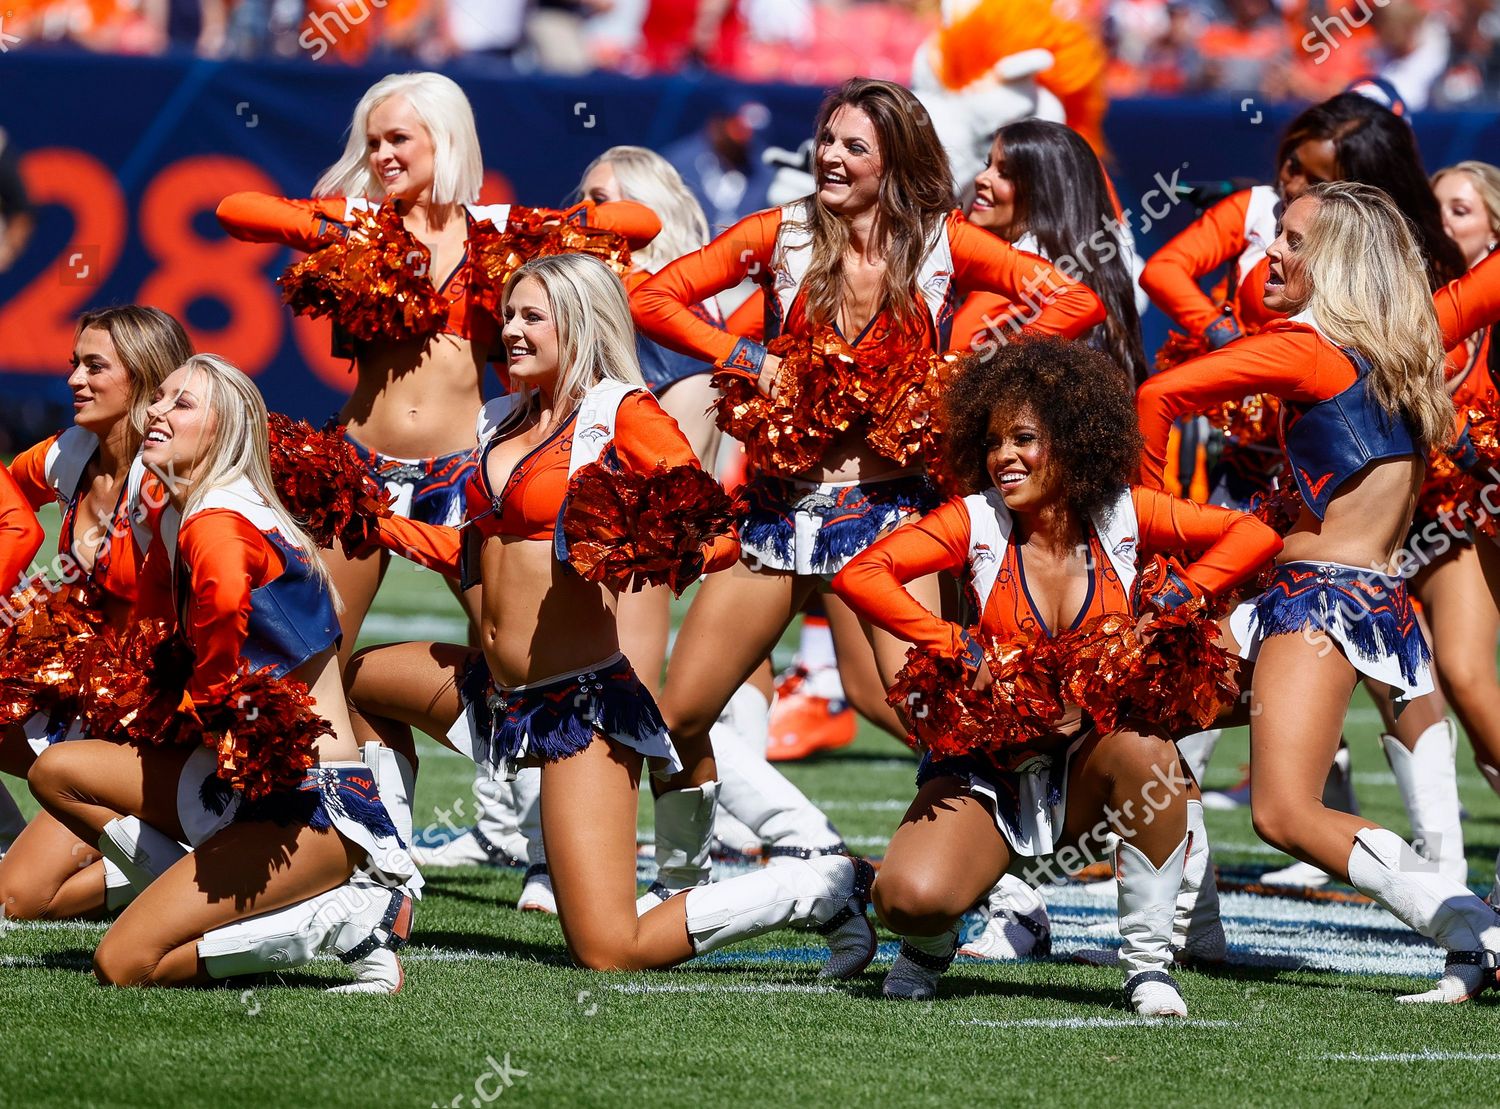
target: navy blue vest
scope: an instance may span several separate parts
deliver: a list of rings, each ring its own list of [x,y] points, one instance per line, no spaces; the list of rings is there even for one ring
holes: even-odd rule
[[[1369,386],[1371,366],[1366,356],[1349,348],[1339,347],[1356,368],[1357,380],[1338,395],[1310,405],[1286,403],[1282,413],[1282,439],[1298,489],[1307,507],[1319,520],[1323,519],[1334,495],[1345,483],[1373,462],[1420,454],[1407,421],[1392,416],[1378,404]]]

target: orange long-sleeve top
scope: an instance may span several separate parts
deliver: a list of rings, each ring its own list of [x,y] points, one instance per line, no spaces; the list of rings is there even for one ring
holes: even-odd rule
[[[1306,323],[1282,319],[1219,350],[1188,361],[1153,376],[1141,385],[1137,394],[1137,410],[1144,443],[1141,467],[1141,483],[1153,489],[1163,489],[1168,438],[1174,420],[1204,411],[1221,402],[1263,393],[1296,403],[1310,404],[1331,398],[1351,386],[1358,379],[1353,365],[1340,349]]]
[[[569,474],[577,411],[517,463],[502,489],[493,491],[483,459],[465,489],[468,523],[487,538],[496,536],[545,541],[552,539],[569,483]],[[618,410],[613,445],[615,455],[628,470],[648,474],[657,467],[701,466],[679,427],[648,392],[638,391],[624,398]],[[461,532],[458,528],[427,524],[391,516],[380,521],[378,544],[456,580],[460,576]],[[739,543],[733,536],[721,536],[703,548],[706,573],[727,568],[739,558]]]
[[[122,602],[131,603],[136,599],[138,572],[143,553],[138,549],[130,517],[134,507],[127,502],[126,486],[122,483],[115,509],[108,520],[101,519],[99,526],[106,529],[104,540],[98,546],[89,576],[94,584]],[[47,476],[48,455],[62,436],[53,435],[16,456],[10,467],[10,475],[24,500],[34,510],[55,502],[63,515],[59,536],[59,553],[74,559],[75,532],[80,491],[65,495]]]
[[[350,206],[347,198],[291,199],[251,192],[232,194],[220,203],[215,214],[230,236],[244,241],[276,243],[311,252],[347,234]],[[574,221],[621,234],[634,249],[650,242],[660,230],[660,221],[652,210],[631,200],[597,204],[587,200],[565,211],[545,212],[561,221]],[[469,300],[469,254],[467,250],[451,274],[432,274],[433,285],[448,303],[445,332],[489,345],[495,341],[498,321]],[[507,221],[523,209],[511,206],[494,206],[490,209],[465,210],[469,226],[504,207]]]
[[[282,555],[260,529],[238,512],[226,509],[209,509],[193,514],[181,524],[177,538],[178,575],[186,575],[186,596],[180,611],[174,589],[172,559],[159,534],[153,539],[141,571],[135,615],[141,619],[161,618],[172,628],[180,628],[194,655],[194,668],[186,690],[196,704],[216,700],[225,693],[239,671],[252,609],[251,592],[275,580],[285,569]]]
[[[753,276],[768,299],[776,294],[769,287],[782,210],[770,209],[747,216],[698,251],[673,261],[632,293],[631,307],[638,328],[660,344],[715,364],[724,364],[740,341],[735,334],[712,327],[694,315],[690,307]],[[1025,330],[1037,334],[1059,334],[1070,339],[1103,321],[1104,307],[1092,291],[1035,256],[1019,252],[1000,239],[968,223],[957,210],[946,221],[954,268],[951,278],[959,294],[980,290],[1000,293],[1017,302],[1042,300],[1037,315]],[[802,335],[808,328],[800,289],[788,312],[783,331]],[[926,334],[910,345],[936,349],[938,335],[929,319]],[[882,312],[865,332],[870,335],[881,331]]]
[[[962,498],[951,499],[916,522],[899,527],[867,548],[835,577],[832,588],[862,617],[903,640],[952,657],[965,655],[964,629],[933,614],[906,591],[904,584],[939,571],[968,577],[971,536],[970,511]],[[1137,558],[1183,552],[1200,555],[1184,571],[1194,586],[1211,595],[1218,594],[1249,578],[1281,549],[1282,541],[1271,528],[1243,512],[1186,501],[1152,489],[1132,486],[1130,494],[1137,518]],[[1024,628],[1046,628],[1029,595],[1013,542],[1005,552],[991,552],[1013,570],[999,573],[980,618],[980,630],[990,639],[1008,638]],[[1130,600],[1091,532],[1090,574],[1096,576],[1073,626],[1108,612],[1132,612]]]
[[[1445,347],[1452,350],[1474,333],[1491,326],[1500,320],[1500,251],[1493,251],[1465,274],[1439,289],[1433,298]]]
[[[1268,219],[1261,207],[1253,204],[1255,189],[1238,191],[1211,207],[1147,260],[1139,281],[1154,303],[1189,334],[1198,335],[1224,315],[1221,308],[1198,286],[1198,279],[1251,252],[1256,258],[1249,266],[1237,265],[1230,279],[1230,301],[1242,332],[1252,334],[1282,315],[1266,307],[1261,296],[1270,264],[1264,253],[1275,237],[1274,219]]]
[[[32,505],[6,467],[0,464],[0,594],[9,593],[16,585],[40,549],[45,537]]]

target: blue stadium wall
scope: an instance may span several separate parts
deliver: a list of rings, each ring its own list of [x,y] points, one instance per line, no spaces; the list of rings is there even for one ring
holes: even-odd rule
[[[271,246],[252,247],[226,240],[211,213],[218,198],[237,189],[257,188],[300,197],[340,152],[352,105],[384,69],[269,63],[229,63],[13,52],[0,60],[0,126],[8,130],[38,204],[38,230],[25,256],[0,281],[0,416],[12,440],[66,417],[65,371],[73,318],[84,308],[142,300],[182,315],[200,347],[233,356],[255,376],[272,408],[318,420],[337,408],[351,375],[329,355],[327,323],[291,320],[271,282],[293,254]],[[589,160],[610,144],[633,143],[659,148],[693,131],[735,86],[713,78],[505,78],[454,67],[474,105],[489,177],[486,198],[555,206],[566,199]],[[1219,98],[1121,101],[1112,106],[1107,127],[1114,181],[1146,251],[1157,247],[1191,218],[1190,206],[1165,204],[1160,184],[1270,174],[1276,139],[1293,110]],[[1500,114],[1482,113],[1422,114],[1414,120],[1429,169],[1465,158],[1500,159]],[[769,85],[751,91],[772,110],[767,142],[792,148],[809,132],[821,90]],[[1163,338],[1166,322],[1155,310],[1146,318],[1148,349]]]

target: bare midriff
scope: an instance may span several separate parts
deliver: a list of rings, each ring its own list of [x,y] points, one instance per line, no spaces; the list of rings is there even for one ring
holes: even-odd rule
[[[481,645],[494,681],[501,686],[529,685],[588,667],[607,659],[619,650],[613,591],[588,581],[555,558],[551,540],[496,536],[486,540],[482,552]]]
[[[1305,507],[1276,559],[1278,563],[1298,561],[1326,561],[1379,569],[1387,568],[1406,538],[1425,468],[1424,460],[1412,456],[1372,464],[1345,484],[1332,499],[1321,522]]]
[[[486,346],[446,333],[424,340],[370,342],[363,347],[358,360],[356,388],[339,414],[352,437],[369,450],[394,458],[411,459],[430,458],[473,448],[477,443],[476,420],[483,401],[484,372],[489,351]]]

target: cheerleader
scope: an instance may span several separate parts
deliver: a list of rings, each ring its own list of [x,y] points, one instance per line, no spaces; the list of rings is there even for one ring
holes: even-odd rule
[[[1104,632],[1097,620],[1115,612],[1130,615],[1149,638],[1153,616],[1196,598],[1217,596],[1252,576],[1282,545],[1272,530],[1249,515],[1181,500],[1129,484],[1139,445],[1128,384],[1117,365],[1081,344],[1038,338],[974,358],[947,391],[945,422],[948,471],[967,492],[865,549],[834,579],[834,589],[866,619],[916,647],[962,663],[962,683],[982,689],[999,678],[983,646],[1037,636],[1022,656],[1034,656],[1048,642],[1079,653]],[[1014,864],[1051,855],[1068,844],[1099,848],[1097,828],[1116,833],[1119,921],[1127,1003],[1142,1016],[1185,1016],[1187,1007],[1170,975],[1174,922],[1190,846],[1186,803],[1190,779],[1182,774],[1170,727],[1155,719],[1138,728],[1099,726],[1104,706],[1060,692],[1041,733],[1019,755],[1000,745],[924,757],[918,772],[918,794],[892,840],[873,890],[878,917],[905,939],[883,988],[887,997],[929,1000],[956,951],[959,918]],[[934,614],[905,586],[939,571],[960,575],[980,614],[978,636]],[[1142,588],[1147,556],[1185,551],[1201,556],[1184,573],[1168,572],[1153,592]],[[1168,681],[1192,684],[1200,678],[1187,667],[1176,664]],[[919,721],[942,711],[926,698],[913,718]]]
[[[1065,125],[1035,118],[1006,125],[996,133],[984,168],[975,179],[969,222],[1028,252],[1058,264],[1063,259],[1100,298],[1106,309],[1106,321],[1079,338],[1110,355],[1132,382],[1143,381],[1148,371],[1140,333],[1140,313],[1150,303],[1135,281],[1140,265],[1130,232],[1119,216],[1098,157],[1080,134]],[[982,352],[1005,326],[1006,301],[993,295],[975,294],[966,299],[954,318],[954,346]],[[1070,182],[1069,189],[1056,188],[1058,181]]]
[[[561,926],[572,958],[590,969],[640,969],[670,966],[729,943],[784,926],[817,927],[832,949],[824,977],[851,977],[873,959],[876,937],[864,914],[872,869],[842,854],[796,861],[687,892],[637,917],[635,876],[638,791],[643,764],[665,784],[686,779],[699,797],[704,779],[685,769],[651,696],[619,649],[614,592],[629,582],[579,569],[581,552],[570,548],[565,522],[585,487],[654,474],[672,483],[672,498],[692,481],[707,482],[684,436],[642,385],[624,285],[594,258],[564,254],[523,265],[506,285],[504,343],[513,393],[486,410],[479,468],[466,489],[471,520],[463,533],[395,518],[380,521],[381,544],[456,576],[477,560],[482,582],[481,656],[455,645],[421,643],[376,647],[357,654],[350,667],[351,692],[365,720],[390,743],[402,744],[398,731],[416,727],[463,750],[496,774],[540,763],[543,837]],[[680,570],[695,578],[735,562],[739,545],[723,533],[685,552]],[[677,860],[664,852],[658,835],[659,865],[705,865],[707,857]]]
[[[333,310],[337,334],[351,345],[356,373],[355,389],[338,416],[356,450],[368,461],[371,475],[395,497],[395,511],[425,522],[455,524],[461,518],[462,488],[476,466],[472,427],[483,400],[484,365],[497,353],[496,297],[482,293],[481,250],[486,239],[544,216],[617,230],[635,247],[650,241],[660,224],[639,204],[585,205],[567,213],[539,213],[507,205],[477,205],[483,169],[471,105],[457,83],[437,73],[388,75],[365,92],[355,109],[344,154],[318,181],[312,200],[292,200],[252,193],[233,194],[218,205],[218,219],[229,235],[245,241],[278,243],[314,253],[310,261],[283,278],[283,287],[298,310]],[[390,560],[383,551],[352,560],[333,550],[326,555],[341,600],[342,658],[347,660]],[[380,251],[346,251],[331,264],[320,253],[350,239],[369,239]],[[472,621],[477,619],[477,595],[461,598]],[[380,294],[339,292],[348,285],[381,289]],[[406,262],[392,273],[387,258],[394,255]],[[320,268],[330,266],[335,272],[323,282]]]
[[[728,335],[697,318],[692,307],[751,276],[761,286],[766,310],[765,336],[783,353],[804,352],[809,343],[830,344],[851,364],[900,365],[947,348],[953,303],[963,291],[992,290],[1029,307],[1031,331],[1077,335],[1103,318],[1098,298],[1044,262],[972,227],[952,208],[953,188],[945,157],[926,114],[908,90],[887,82],[855,78],[825,99],[815,128],[818,191],[783,209],[758,212],[730,228],[699,252],[671,263],[631,296],[637,325],[650,339],[723,367],[721,388],[738,383],[737,401],[721,406],[721,422],[776,404],[781,358],[757,341]],[[854,414],[842,430],[799,417],[745,442],[752,466],[739,532],[746,560],[703,584],[677,638],[662,708],[689,771],[657,800],[657,828],[669,830],[668,850],[687,859],[706,859],[707,816],[717,789],[709,731],[733,693],[766,657],[806,598],[879,534],[938,501],[916,451],[900,462],[881,455]],[[881,674],[888,679],[901,664],[903,648],[884,632],[869,632]],[[706,865],[679,870],[655,892],[661,895],[709,880]],[[824,370],[825,379],[800,382],[795,396],[830,387]],[[918,587],[932,606],[938,605],[935,578]],[[901,374],[886,373],[885,388],[899,388]]]
[[[296,960],[272,959],[256,964],[243,959],[242,925],[347,885],[356,870],[366,868],[389,886],[383,898],[347,911],[341,923],[353,928],[363,912],[367,945],[399,944],[410,930],[411,890],[421,884],[377,784],[383,769],[360,762],[340,680],[335,595],[316,548],[277,500],[271,485],[264,404],[250,379],[216,355],[192,356],[158,388],[149,412],[142,458],[155,472],[173,476],[141,578],[136,617],[166,627],[168,649],[185,649],[190,669],[181,698],[202,723],[204,745],[159,747],[156,734],[121,743],[87,739],[54,746],[36,760],[29,781],[40,803],[75,835],[114,858],[141,890],[104,936],[93,962],[103,984],[188,986],[251,970],[296,965]],[[237,692],[248,672],[307,683],[311,703],[298,714],[276,710],[287,684],[255,685],[256,696]],[[305,755],[289,748],[294,731],[310,742]],[[264,711],[275,734],[253,724]]]
[[[62,515],[57,566],[61,578],[37,604],[82,607],[73,619],[97,632],[107,627],[122,630],[136,597],[138,569],[145,545],[140,495],[145,468],[138,455],[153,392],[193,351],[179,321],[153,307],[129,305],[87,312],[77,322],[68,383],[74,402],[74,425],[19,454],[11,464],[12,487],[27,513],[55,503]],[[92,837],[84,842],[44,811],[32,820],[0,865],[0,904],[8,918],[28,920],[93,916],[124,905],[135,893],[117,866],[99,859]],[[25,778],[36,756],[54,742],[80,735],[70,710],[58,704],[6,725],[0,739],[0,770]],[[26,649],[12,640],[4,650],[12,665]]]
[[[1379,191],[1360,184],[1316,185],[1286,209],[1279,238],[1269,247],[1264,302],[1289,317],[1236,344],[1153,377],[1137,395],[1144,444],[1142,479],[1160,488],[1172,420],[1253,391],[1267,391],[1283,402],[1282,439],[1304,508],[1288,535],[1270,589],[1235,612],[1226,633],[1255,667],[1250,679],[1251,807],[1256,832],[1270,844],[1349,883],[1449,952],[1446,972],[1434,989],[1401,1000],[1454,1002],[1470,999],[1493,982],[1500,949],[1500,916],[1461,885],[1422,860],[1398,836],[1362,817],[1326,808],[1319,799],[1354,685],[1362,678],[1392,687],[1397,704],[1432,691],[1427,652],[1404,584],[1401,550],[1422,480],[1424,453],[1451,438],[1455,414],[1442,380],[1443,342],[1425,280],[1423,258],[1401,212]]]
[[[21,579],[44,540],[44,532],[19,488],[4,466],[0,464],[0,598],[10,592]],[[5,786],[0,783],[0,861],[24,829],[26,822]]]

